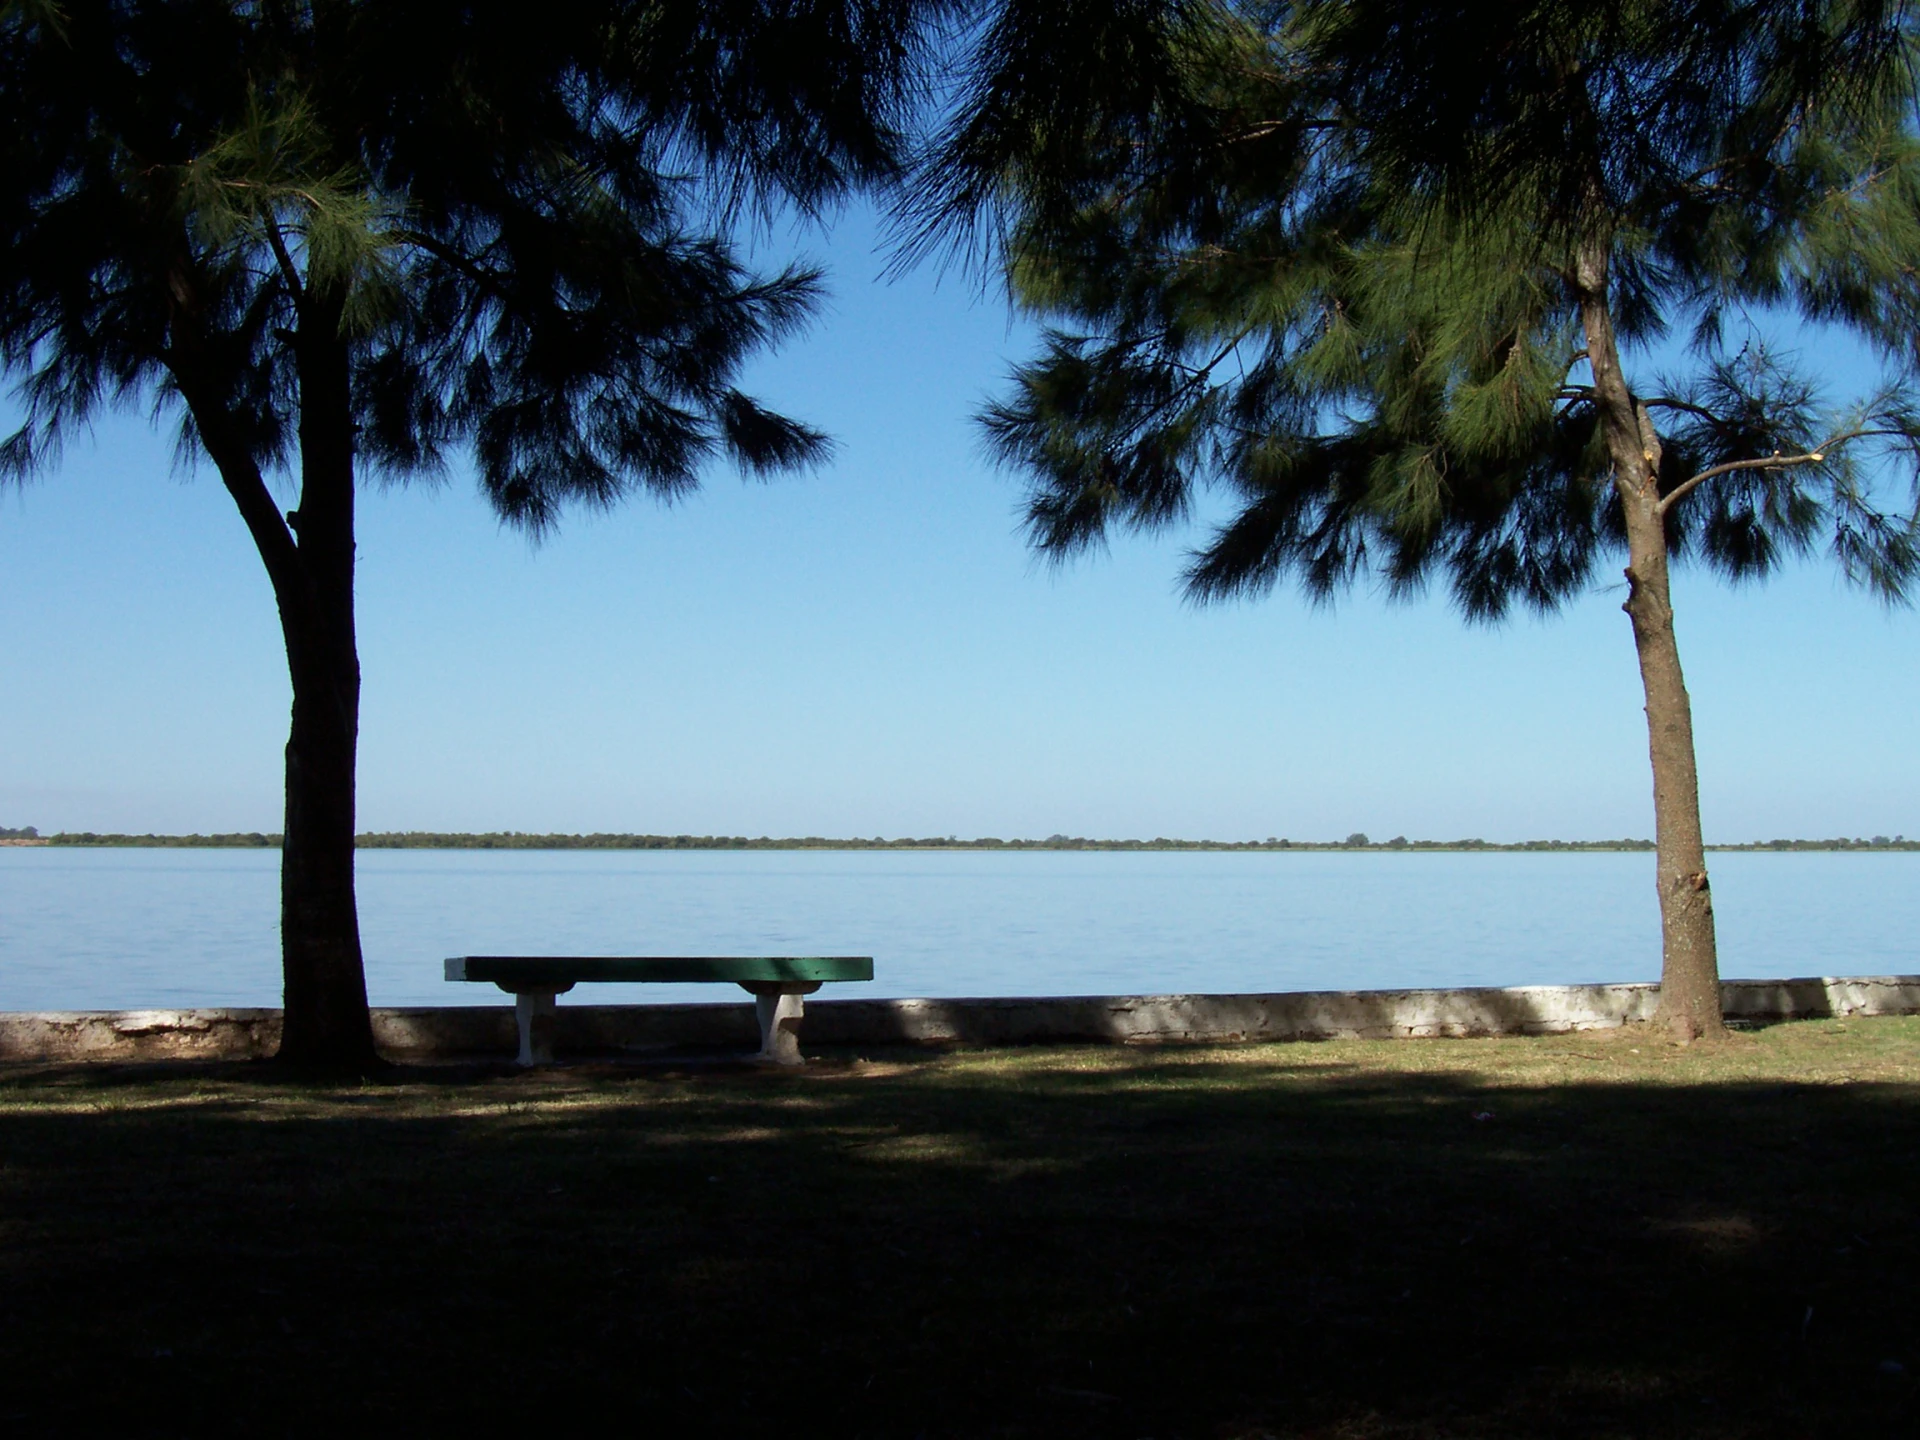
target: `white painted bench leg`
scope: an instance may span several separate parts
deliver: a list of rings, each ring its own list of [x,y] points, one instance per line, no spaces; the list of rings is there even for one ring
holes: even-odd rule
[[[804,996],[788,990],[777,993],[760,993],[754,997],[763,1045],[756,1059],[783,1065],[799,1065],[804,1063],[798,1044],[798,1031],[804,1012]]]
[[[804,1013],[804,996],[820,988],[820,982],[740,982],[755,995],[755,1005],[763,1046],[754,1058],[762,1062],[790,1066],[805,1064],[798,1043],[798,1033]]]
[[[556,1002],[556,993],[521,991],[515,994],[515,1008],[519,1039],[518,1064],[528,1066],[553,1063],[552,1043]]]

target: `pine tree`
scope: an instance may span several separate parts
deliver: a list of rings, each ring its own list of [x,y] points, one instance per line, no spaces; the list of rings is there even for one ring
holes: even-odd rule
[[[893,173],[919,66],[914,4],[559,0],[533,7],[328,0],[267,6],[223,0],[16,0],[0,9],[0,362],[17,381],[26,421],[0,448],[0,478],[25,479],[56,459],[62,440],[104,406],[149,401],[179,419],[182,448],[209,461],[239,508],[274,587],[293,684],[282,883],[284,1062],[346,1070],[374,1064],[353,888],[354,781],[360,682],[354,630],[354,498],[361,477],[435,475],[458,447],[469,447],[488,500],[510,522],[541,531],[568,505],[607,506],[636,491],[672,495],[695,485],[707,461],[723,455],[751,474],[802,468],[827,452],[822,434],[765,408],[732,384],[744,358],[794,332],[818,299],[819,276],[803,266],[752,274],[728,238],[740,216],[788,205],[812,210]],[[283,514],[269,483],[282,474],[297,482],[297,504]]]
[[[1669,562],[1693,558],[1735,579],[1761,578],[1788,558],[1825,548],[1848,578],[1899,602],[1920,568],[1914,485],[1920,427],[1910,396],[1920,352],[1920,146],[1915,145],[1915,25],[1902,5],[1863,0],[1607,0],[1599,4],[1317,0],[1286,6],[1186,0],[1110,5],[1009,1],[980,33],[956,118],[927,164],[914,243],[997,243],[1015,301],[1052,322],[1041,351],[982,418],[997,455],[1029,478],[1031,538],[1055,557],[1096,544],[1111,526],[1166,527],[1187,516],[1196,486],[1224,487],[1237,511],[1194,555],[1186,586],[1200,601],[1261,592],[1290,576],[1322,599],[1371,575],[1404,596],[1443,576],[1466,617],[1495,621],[1517,604],[1550,610],[1589,588],[1605,558],[1622,555],[1649,722],[1663,936],[1662,1019],[1683,1039],[1720,1031],[1718,960],[1700,820],[1690,708],[1674,631]],[[1881,360],[1885,384],[1865,395],[1829,396],[1816,358],[1777,339],[1790,322],[1812,343],[1843,336]]]

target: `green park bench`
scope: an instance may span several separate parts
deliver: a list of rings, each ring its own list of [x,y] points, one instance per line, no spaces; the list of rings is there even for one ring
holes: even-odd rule
[[[552,1029],[557,997],[580,983],[735,983],[753,994],[763,1045],[756,1059],[783,1065],[802,1064],[797,1035],[804,1008],[803,996],[819,989],[823,982],[872,980],[874,974],[872,957],[587,957],[465,956],[445,960],[445,978],[449,981],[489,982],[514,995],[519,1037],[519,1063],[528,1066],[552,1061]]]

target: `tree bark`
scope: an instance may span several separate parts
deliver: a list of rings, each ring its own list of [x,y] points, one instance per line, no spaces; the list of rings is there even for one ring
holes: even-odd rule
[[[1643,685],[1654,787],[1657,890],[1661,909],[1663,952],[1660,998],[1655,1020],[1684,1042],[1724,1034],[1712,900],[1705,861],[1690,701],[1679,657],[1670,592],[1667,539],[1659,492],[1660,442],[1647,410],[1632,394],[1621,365],[1608,302],[1608,273],[1604,246],[1598,241],[1584,245],[1577,259],[1575,282],[1598,406],[1628,540],[1628,598],[1623,607],[1631,621]]]
[[[289,518],[313,604],[294,610],[281,606],[293,694],[291,729],[286,751],[282,895],[284,1025],[279,1060],[295,1068],[333,1072],[362,1070],[378,1064],[370,1025],[354,883],[355,800],[360,682],[354,615],[354,471],[349,356],[339,329],[339,308],[307,299],[295,347],[301,398],[299,441],[302,474],[299,507]],[[300,623],[288,623],[290,613],[302,613]]]
[[[293,700],[285,769],[285,814],[281,877],[281,925],[284,1019],[279,1061],[297,1070],[328,1073],[365,1073],[381,1064],[373,1043],[358,928],[354,883],[355,786],[360,678],[354,628],[353,441],[348,353],[339,333],[338,311],[307,305],[295,346],[301,393],[299,509],[283,518],[237,425],[198,327],[192,290],[184,269],[176,277],[170,365],[203,442],[248,528],[274,588],[288,658]]]

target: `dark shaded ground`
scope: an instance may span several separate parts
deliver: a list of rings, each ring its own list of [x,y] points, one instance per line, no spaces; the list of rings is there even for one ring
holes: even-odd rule
[[[1706,1055],[1632,1037],[1159,1050],[1058,1050],[830,1059],[799,1076],[710,1067],[570,1067],[539,1074],[406,1070],[376,1085],[304,1089],[234,1067],[0,1071],[0,1423],[17,1435],[83,1428],[134,1434],[307,1434],[458,1423],[565,1431],[598,1406],[638,1433],[821,1432],[853,1436],[1851,1436],[1919,1434],[1920,1020],[1783,1025]]]

